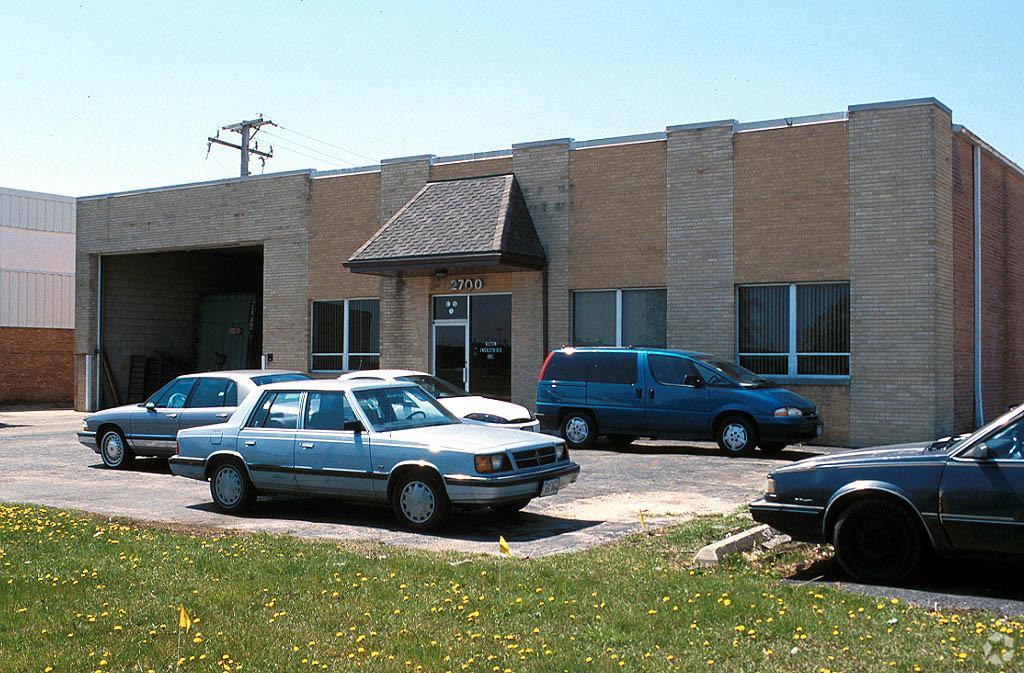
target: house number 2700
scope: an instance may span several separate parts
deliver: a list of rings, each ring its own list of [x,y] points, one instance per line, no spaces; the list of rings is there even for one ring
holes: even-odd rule
[[[484,282],[482,278],[466,278],[462,279],[450,279],[450,289],[454,291],[482,290],[484,286]]]

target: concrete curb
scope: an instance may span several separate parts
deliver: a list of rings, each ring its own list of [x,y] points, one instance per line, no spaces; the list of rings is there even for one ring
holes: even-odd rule
[[[705,546],[696,553],[693,560],[694,565],[705,567],[717,565],[725,555],[749,550],[760,544],[772,547],[790,540],[789,536],[783,535],[772,529],[767,524],[763,524],[735,534],[724,539]]]

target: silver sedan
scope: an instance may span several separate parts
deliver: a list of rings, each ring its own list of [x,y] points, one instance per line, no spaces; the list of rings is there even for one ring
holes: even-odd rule
[[[351,500],[390,503],[399,521],[409,529],[425,532],[444,525],[454,507],[474,508],[488,506],[507,513],[519,511],[534,498],[552,495],[576,481],[580,467],[570,460],[564,441],[550,436],[465,423],[453,415],[417,384],[356,381],[308,381],[270,385],[241,405],[228,422],[178,432],[179,454],[169,460],[173,474],[210,482],[213,501],[223,511],[237,514],[252,504],[258,494],[284,493],[325,495]]]

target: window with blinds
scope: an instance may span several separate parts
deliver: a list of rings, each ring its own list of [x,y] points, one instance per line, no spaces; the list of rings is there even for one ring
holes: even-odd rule
[[[847,377],[850,370],[849,301],[849,283],[808,283],[801,284],[741,286],[737,288],[738,346],[739,364],[759,374],[796,377]]]
[[[311,308],[311,339],[310,370],[316,372],[339,372],[351,370],[374,369],[379,368],[379,299],[349,299],[338,300],[313,301]]]

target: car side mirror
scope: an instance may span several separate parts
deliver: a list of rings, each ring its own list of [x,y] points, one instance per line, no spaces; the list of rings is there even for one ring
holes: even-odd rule
[[[343,430],[356,433],[362,433],[365,429],[363,424],[360,420],[356,419],[354,420],[345,421],[343,425]]]
[[[703,382],[701,378],[697,375],[693,374],[689,374],[684,377],[684,385],[689,386],[696,388],[699,388],[703,386]]]
[[[971,449],[967,454],[970,458],[982,461],[994,460],[996,457],[995,451],[985,443],[981,443]]]
[[[144,406],[147,411],[154,411],[156,407],[155,403],[150,401],[151,402],[146,402]]]

